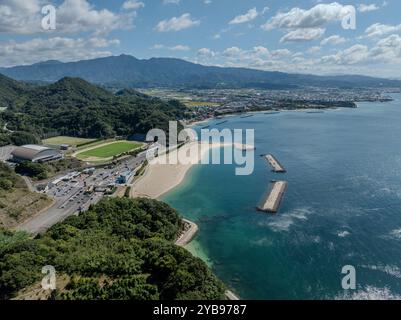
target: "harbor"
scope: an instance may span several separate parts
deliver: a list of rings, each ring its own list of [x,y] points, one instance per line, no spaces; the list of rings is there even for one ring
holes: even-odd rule
[[[274,172],[279,173],[286,173],[286,171],[285,169],[280,163],[273,155],[269,154],[265,156],[266,159],[273,169]]]
[[[270,191],[266,198],[261,204],[258,208],[258,210],[269,213],[277,213],[284,195],[285,191],[287,187],[288,183],[284,181],[272,181],[272,186]]]

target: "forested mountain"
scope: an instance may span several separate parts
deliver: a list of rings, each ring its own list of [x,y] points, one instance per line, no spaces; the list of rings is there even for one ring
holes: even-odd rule
[[[27,86],[23,84],[4,76],[0,73],[0,108],[5,108],[19,103],[21,99],[21,95],[27,92],[28,88]]]
[[[171,58],[154,58],[146,60],[141,60],[129,55],[123,55],[66,63],[55,61],[49,61],[28,66],[20,66],[9,68],[0,68],[0,72],[17,80],[32,81],[42,81],[55,82],[64,77],[80,77],[92,83],[98,83],[120,87],[176,87],[199,88],[237,88],[252,87],[278,89],[286,89],[306,86],[329,87],[345,87],[349,88],[358,87],[401,87],[401,81],[382,79],[364,76],[319,76],[300,74],[291,74],[279,72],[272,72],[241,68],[226,68],[210,66],[205,66],[188,62],[183,60]]]
[[[224,298],[224,286],[200,259],[194,257],[185,249],[173,244],[182,228],[182,222],[177,212],[166,204],[148,199],[124,199],[107,199],[78,216],[70,217],[64,222],[54,226],[43,235],[33,239],[24,234],[0,230],[0,299],[14,298],[18,291],[39,282],[43,277],[41,271],[43,266],[50,265],[56,269],[57,277],[68,280],[58,282],[59,286],[51,297],[55,299],[92,300],[172,300],[176,299],[197,300],[214,300]]]
[[[176,101],[165,102],[130,90],[116,95],[112,93],[78,78],[64,78],[55,83],[44,86],[29,87],[2,76],[2,81],[7,84],[2,87],[6,93],[3,103],[0,102],[3,107],[8,107],[0,116],[4,124],[7,123],[7,129],[13,131],[20,131],[33,133],[38,136],[51,132],[57,131],[61,134],[83,137],[100,138],[137,133],[145,133],[149,130],[156,127],[167,130],[169,120],[177,120],[185,118],[186,107]]]

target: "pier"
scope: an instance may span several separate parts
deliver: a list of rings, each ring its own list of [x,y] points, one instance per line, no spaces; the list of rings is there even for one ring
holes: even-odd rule
[[[286,173],[286,170],[284,168],[274,156],[269,154],[265,156],[266,159],[272,167],[274,172],[279,173]]]
[[[287,182],[283,181],[274,181],[273,180],[271,189],[265,201],[261,203],[261,205],[257,208],[261,211],[271,213],[277,213],[283,197],[288,184]]]

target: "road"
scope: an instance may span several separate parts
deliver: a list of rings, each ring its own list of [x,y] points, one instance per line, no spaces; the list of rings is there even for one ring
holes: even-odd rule
[[[26,221],[16,228],[17,230],[24,231],[33,234],[43,233],[51,227],[56,224],[75,214],[77,214],[88,209],[90,205],[98,203],[106,195],[102,192],[95,192],[91,194],[86,194],[85,192],[88,186],[93,185],[100,187],[106,187],[114,184],[118,176],[123,172],[129,170],[133,170],[140,166],[146,158],[146,153],[136,157],[132,157],[124,161],[117,166],[110,166],[98,169],[91,175],[82,175],[69,181],[62,182],[56,186],[48,190],[46,194],[55,200],[55,204],[47,210]]]

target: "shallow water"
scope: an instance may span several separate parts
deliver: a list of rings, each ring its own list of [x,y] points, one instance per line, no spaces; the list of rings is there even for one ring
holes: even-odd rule
[[[194,167],[183,184],[168,194],[163,199],[177,209],[186,217],[198,223],[200,227],[199,235],[190,246],[191,251],[207,261],[216,274],[244,299],[323,299],[346,298],[401,298],[401,95],[395,95],[396,101],[389,103],[360,103],[358,109],[329,110],[323,113],[287,112],[272,115],[258,114],[250,118],[231,117],[224,126],[233,129],[255,129],[256,152],[254,173],[250,176],[236,177],[233,165],[210,165]],[[262,214],[255,209],[272,179],[283,179],[290,182],[278,215]],[[354,265],[357,271],[357,290],[353,292],[344,292],[341,287],[343,265]],[[273,174],[264,159],[258,155],[273,153],[288,171],[285,175]]]

